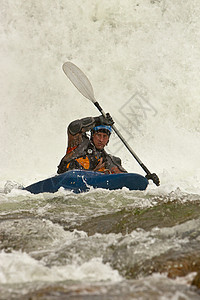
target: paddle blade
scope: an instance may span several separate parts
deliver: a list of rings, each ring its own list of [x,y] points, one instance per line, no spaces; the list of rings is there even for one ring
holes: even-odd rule
[[[63,70],[66,75],[83,96],[90,100],[94,103],[96,102],[96,98],[95,100],[93,89],[91,84],[89,80],[83,72],[74,64],[70,62],[65,62],[63,65]]]

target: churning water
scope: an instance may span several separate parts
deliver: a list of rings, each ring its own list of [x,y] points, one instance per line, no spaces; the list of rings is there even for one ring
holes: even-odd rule
[[[189,1],[167,0],[128,0],[44,1],[1,0],[0,59],[1,68],[0,111],[1,126],[0,131],[1,146],[0,151],[0,299],[121,299],[200,299],[199,291],[190,285],[197,273],[200,265],[200,233],[199,229],[200,179],[200,118],[199,101],[200,87],[199,83],[200,63],[199,59],[200,43],[200,4],[198,0]],[[91,81],[96,98],[104,109],[112,115],[117,127],[146,166],[160,177],[161,186],[157,187],[151,183],[145,192],[92,190],[88,193],[77,195],[61,189],[55,194],[32,195],[17,188],[56,174],[58,164],[66,149],[66,127],[73,119],[100,115],[95,107],[74,88],[62,71],[62,64],[66,61],[71,61],[81,68]],[[113,133],[107,151],[121,157],[127,172],[145,173]]]

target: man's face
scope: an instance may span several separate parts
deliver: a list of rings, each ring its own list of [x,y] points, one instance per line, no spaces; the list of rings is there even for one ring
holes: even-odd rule
[[[109,140],[109,136],[106,133],[102,132],[97,132],[93,134],[93,142],[95,146],[98,150],[100,150],[104,149],[104,148],[107,144]]]

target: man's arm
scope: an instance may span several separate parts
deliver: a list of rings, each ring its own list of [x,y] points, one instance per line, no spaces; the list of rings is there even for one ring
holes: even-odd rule
[[[95,126],[95,118],[91,117],[87,117],[85,118],[76,120],[70,123],[68,127],[68,142],[67,153],[71,152],[74,149],[81,143],[83,139],[83,134],[84,136],[85,132],[91,129]]]
[[[76,147],[82,142],[82,138],[83,134],[96,126],[103,125],[111,125],[114,123],[112,119],[108,113],[106,116],[106,118],[101,115],[102,116],[94,117],[88,117],[76,120],[70,123],[68,127],[68,148],[70,149]]]
[[[70,123],[68,127],[68,132],[72,135],[74,136],[75,135],[78,133],[80,133],[88,131],[94,127],[95,125],[96,127],[96,118],[91,117],[87,117],[85,118],[76,120]]]
[[[118,157],[113,156],[111,155],[107,155],[106,164],[106,168],[108,168],[111,172],[111,173],[115,174],[113,173],[127,173],[127,171],[122,167],[121,163],[121,159]]]
[[[72,155],[74,149],[75,149],[82,143],[83,139],[83,135],[88,131],[96,126],[98,126],[102,124],[108,125],[112,125],[113,123],[112,119],[108,113],[107,118],[104,118],[102,115],[98,117],[88,117],[81,119],[76,120],[70,123],[68,127],[68,144],[66,154],[62,159],[58,167],[58,169],[57,173],[60,174],[66,171],[66,162],[70,157],[70,155]]]

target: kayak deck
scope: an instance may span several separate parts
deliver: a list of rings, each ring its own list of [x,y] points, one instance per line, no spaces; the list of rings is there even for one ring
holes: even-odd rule
[[[85,192],[89,191],[90,187],[97,188],[101,188],[110,190],[121,189],[124,187],[128,188],[130,190],[145,190],[148,184],[148,180],[143,176],[139,174],[133,173],[108,174],[104,174],[99,172],[78,170],[71,170],[73,171],[68,171],[62,174],[51,177],[41,181],[37,182],[26,187],[23,189],[35,194],[47,192],[52,193],[56,192],[61,187],[67,190],[70,190],[76,193]]]

